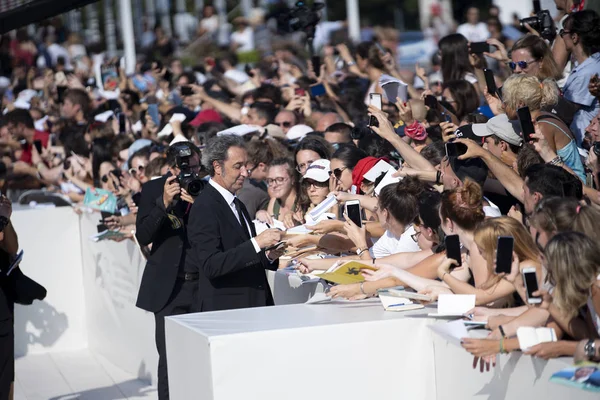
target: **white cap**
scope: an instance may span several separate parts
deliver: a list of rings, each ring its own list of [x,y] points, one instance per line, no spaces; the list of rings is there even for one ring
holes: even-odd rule
[[[330,166],[330,161],[326,159],[320,159],[313,162],[307,169],[302,179],[311,179],[320,182],[325,182],[329,179],[331,171]]]
[[[290,140],[299,140],[303,138],[309,133],[314,131],[312,128],[306,125],[300,124],[301,125],[296,125],[290,128],[286,135],[287,139]]]
[[[473,124],[472,127],[473,132],[476,136],[485,137],[495,135],[500,139],[512,145],[521,146],[524,141],[519,133],[520,131],[519,121],[515,120],[509,120],[507,114],[501,114],[490,119],[487,123],[481,124]]]

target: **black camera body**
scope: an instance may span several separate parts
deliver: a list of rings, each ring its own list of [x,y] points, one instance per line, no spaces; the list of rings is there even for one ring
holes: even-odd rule
[[[321,17],[318,11],[324,8],[324,4],[315,2],[313,4],[311,8],[303,1],[298,1],[294,7],[282,16],[283,24],[288,32],[294,32],[301,31],[308,32],[312,31],[314,35],[315,26],[319,23]]]
[[[179,168],[180,172],[177,178],[179,184],[181,188],[194,197],[198,196],[205,186],[205,183],[194,170],[190,167],[190,159],[192,155],[192,150],[188,148],[180,148],[176,157],[176,166]]]
[[[526,22],[530,27],[539,32],[542,38],[552,41],[556,36],[556,30],[553,19],[548,10],[541,10],[535,16],[526,18],[520,20],[520,24],[523,29]]]

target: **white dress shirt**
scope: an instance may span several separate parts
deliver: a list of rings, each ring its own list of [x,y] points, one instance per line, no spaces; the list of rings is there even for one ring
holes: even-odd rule
[[[215,188],[221,195],[229,206],[234,215],[243,227],[247,230],[249,236],[252,236],[250,227],[249,223],[243,215],[238,215],[238,213],[234,203],[236,196],[226,189],[224,188],[212,179],[210,179],[209,184]],[[252,238],[251,241],[253,245],[256,252],[259,253],[261,250],[255,238]],[[242,219],[245,224],[241,224]]]

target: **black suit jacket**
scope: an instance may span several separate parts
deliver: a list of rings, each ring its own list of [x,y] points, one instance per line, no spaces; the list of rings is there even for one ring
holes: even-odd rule
[[[153,312],[158,312],[166,306],[174,288],[184,249],[186,231],[181,219],[169,214],[163,203],[163,189],[167,176],[144,183],[142,189],[136,224],[136,236],[140,245],[145,246],[153,243],[143,275],[136,305],[140,308]]]
[[[188,227],[188,233],[191,249],[188,260],[198,266],[199,274],[198,306],[200,311],[212,311],[273,305],[273,300],[266,276],[265,269],[276,269],[278,264],[269,262],[263,251],[256,253],[252,243],[244,234],[243,229],[230,207],[220,193],[210,183],[197,198],[191,210]],[[247,211],[244,211],[252,232],[252,237],[256,236],[253,224],[247,215]]]

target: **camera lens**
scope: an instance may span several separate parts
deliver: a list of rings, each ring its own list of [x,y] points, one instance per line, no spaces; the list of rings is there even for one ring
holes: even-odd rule
[[[192,196],[194,197],[199,195],[202,190],[204,186],[204,182],[198,179],[192,179],[188,184],[187,192]]]
[[[593,146],[593,150],[596,155],[596,156],[600,157],[600,142],[594,142]]]

